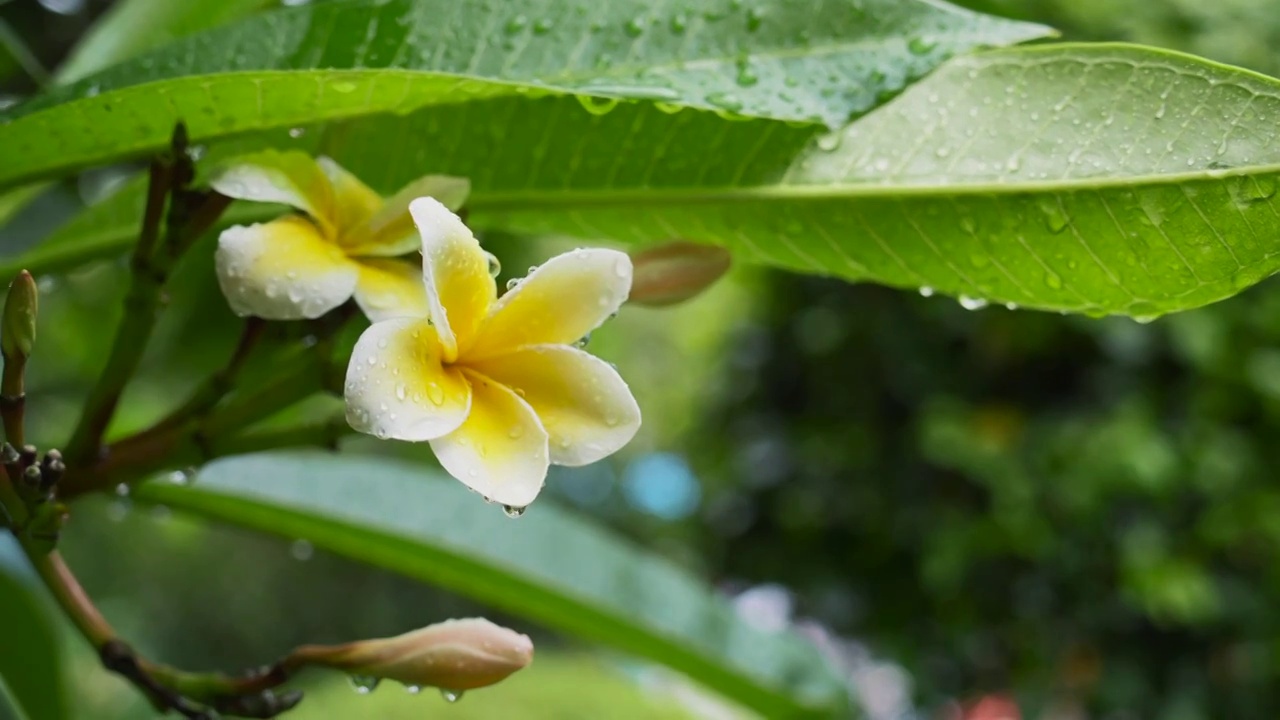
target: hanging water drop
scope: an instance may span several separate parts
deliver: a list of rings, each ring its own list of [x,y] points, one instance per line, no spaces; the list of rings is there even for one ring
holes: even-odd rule
[[[839,148],[842,138],[842,134],[838,132],[834,132],[819,136],[816,142],[818,148],[825,152],[832,152]]]
[[[584,95],[578,95],[577,98],[581,106],[590,114],[599,116],[604,115],[611,111],[618,105],[619,101],[617,98],[606,98]]]
[[[968,296],[963,294],[958,296],[958,302],[964,309],[972,311],[981,309],[987,306],[988,301],[984,299]]]
[[[514,519],[522,516],[526,512],[526,507],[509,505],[503,505],[503,511],[506,516]]]
[[[928,286],[921,286],[919,289],[919,294],[923,297],[927,298],[933,296],[935,291],[932,287]]]
[[[463,696],[463,691],[441,688],[440,691],[442,698],[447,702],[454,703],[460,700]]]
[[[522,282],[523,278],[510,278],[507,282],[505,287],[507,291],[513,290]]]
[[[590,343],[591,334],[589,331],[588,333],[573,343],[573,347],[581,349],[586,347]]]
[[[377,688],[380,683],[380,678],[360,675],[352,675],[348,678],[358,694],[367,695]]]
[[[421,689],[421,686],[413,684],[406,684],[405,687],[406,692],[412,695],[416,695],[420,693]]]
[[[501,264],[497,257],[491,253],[485,252],[488,265],[488,271],[491,277],[496,278],[501,272]]]

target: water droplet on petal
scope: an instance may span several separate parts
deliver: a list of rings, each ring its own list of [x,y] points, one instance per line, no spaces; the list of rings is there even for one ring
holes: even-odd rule
[[[496,278],[501,272],[501,264],[497,257],[490,253],[486,252],[485,253],[488,265],[488,271],[491,277]]]
[[[965,310],[978,310],[986,307],[988,303],[985,299],[968,296],[961,294],[963,295],[958,296],[958,302]]]
[[[527,507],[508,505],[503,505],[503,511],[509,518],[520,518],[525,512]]]
[[[438,406],[443,404],[445,397],[444,391],[438,383],[433,381],[428,383],[427,393],[430,400],[433,404]]]

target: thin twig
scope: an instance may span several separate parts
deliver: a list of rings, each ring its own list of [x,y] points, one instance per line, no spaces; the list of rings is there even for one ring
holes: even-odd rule
[[[262,337],[267,326],[265,322],[258,318],[247,318],[236,347],[226,365],[208,377],[182,405],[144,432],[149,434],[164,431],[180,425],[207,412],[215,406],[234,388],[235,382],[252,351]]]

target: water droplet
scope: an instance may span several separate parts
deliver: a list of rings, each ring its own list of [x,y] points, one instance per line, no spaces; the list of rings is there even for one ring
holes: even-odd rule
[[[573,343],[573,347],[581,349],[586,347],[590,343],[591,333],[589,332],[578,340]]]
[[[418,695],[421,691],[421,686],[413,684],[406,684],[405,687],[406,692],[412,695]]]
[[[528,24],[528,18],[523,15],[516,15],[507,22],[504,27],[505,32],[509,35],[515,35],[524,29]]]
[[[115,486],[114,491],[116,496],[124,498],[130,496],[130,487],[125,483],[120,483]]]
[[[497,257],[490,253],[486,252],[485,253],[488,265],[488,271],[491,277],[496,278],[501,272],[501,264]]]
[[[527,507],[508,505],[503,505],[503,511],[509,518],[520,518],[525,512]]]
[[[816,142],[818,148],[825,152],[831,152],[835,150],[839,147],[842,140],[842,134],[839,132],[834,132],[819,136]]]
[[[355,91],[358,87],[355,82],[347,81],[336,81],[338,82],[333,82],[328,86],[334,91],[340,93],[349,93]]]
[[[433,381],[428,384],[427,392],[429,398],[433,404],[439,406],[443,404],[445,398],[444,391],[438,383]]]
[[[520,438],[524,434],[524,430],[523,426],[519,425],[513,425],[510,429],[508,433],[509,437],[513,439]]]
[[[310,559],[314,553],[314,546],[308,541],[304,539],[297,539],[290,545],[290,554],[296,561],[304,562]]]
[[[292,138],[299,138],[303,136],[306,132],[305,128],[301,127],[295,127],[288,130],[288,135]]]
[[[1060,276],[1056,273],[1052,271],[1046,271],[1044,278],[1044,280],[1047,286],[1053,289],[1061,289],[1063,286],[1063,282]]]
[[[460,700],[463,696],[463,691],[441,688],[440,691],[441,695],[446,702],[454,703]]]
[[[710,104],[720,109],[735,112],[739,111],[743,106],[742,100],[732,93],[718,92],[706,95],[706,101]]]
[[[674,114],[683,110],[685,106],[672,103],[662,102],[655,102],[653,104],[656,109],[665,114]]]
[[[577,98],[582,107],[589,113],[593,115],[604,115],[611,111],[618,105],[619,101],[617,98],[606,98],[584,95],[578,95]]]
[[[908,49],[911,54],[919,56],[927,54],[935,48],[937,43],[932,39],[921,36],[910,39],[908,43]]]
[[[398,383],[396,389],[396,395],[398,400],[402,402],[406,400],[408,394],[406,385],[403,383]]]
[[[1046,227],[1051,233],[1057,234],[1066,229],[1069,224],[1069,218],[1057,200],[1052,198],[1047,198],[1039,201],[1038,205],[1039,209],[1043,216],[1043,220]]]
[[[523,278],[510,278],[507,282],[505,286],[507,291],[514,290],[523,280]]]
[[[988,302],[987,300],[973,297],[961,294],[957,298],[959,303],[964,309],[972,311],[981,309],[987,306]]]
[[[928,286],[921,286],[919,289],[919,294],[923,297],[929,298],[933,296],[935,292],[933,288]]]
[[[357,693],[364,695],[370,693],[377,688],[380,683],[380,678],[360,675],[351,675],[349,679]]]

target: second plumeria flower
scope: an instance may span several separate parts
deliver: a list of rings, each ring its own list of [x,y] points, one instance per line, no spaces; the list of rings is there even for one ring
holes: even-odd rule
[[[426,300],[416,256],[421,243],[406,209],[411,199],[430,195],[454,210],[464,202],[470,189],[467,179],[431,175],[412,182],[387,201],[326,156],[316,159],[299,152],[267,151],[235,159],[216,172],[210,184],[219,193],[237,199],[286,204],[306,215],[288,215],[266,223],[231,227],[221,234],[217,254],[217,272],[224,294],[235,313],[275,320],[316,318],[353,298],[372,321],[423,313]],[[413,254],[411,262],[400,257]]]
[[[420,316],[375,323],[360,338],[351,357],[345,389],[348,420],[355,429],[383,438],[429,442],[445,470],[491,501],[521,509],[539,493],[551,463],[578,467],[606,457],[630,441],[640,425],[640,411],[629,389],[611,365],[572,345],[616,312],[629,295],[633,267],[627,254],[607,249],[579,249],[550,259],[498,299],[488,256],[462,221],[437,200],[421,197],[409,206],[422,237],[423,275],[428,311]]]

